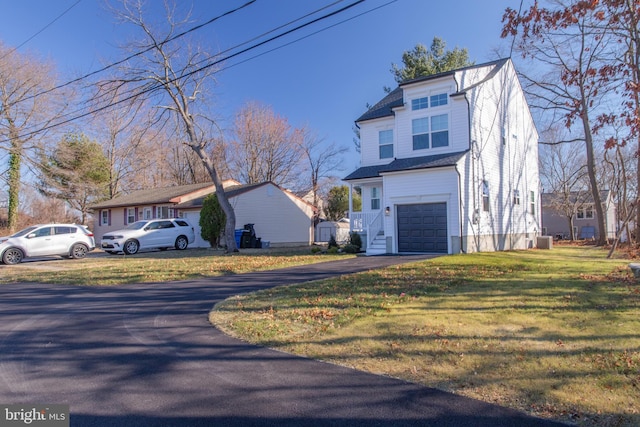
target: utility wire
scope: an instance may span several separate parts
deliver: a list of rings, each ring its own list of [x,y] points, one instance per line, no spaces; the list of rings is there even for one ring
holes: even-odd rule
[[[242,50],[207,64],[181,76],[149,87],[105,106],[96,108],[71,118],[47,126],[34,131],[25,133],[19,136],[21,138],[30,136],[36,133],[54,128],[105,110],[114,106],[130,100],[147,93],[161,89],[164,85],[172,83],[180,79],[205,70],[227,60],[247,52],[299,30],[313,24],[343,12],[367,0],[358,0],[340,9],[329,13],[262,41]],[[398,0],[393,0],[385,5],[393,3]],[[347,23],[352,18],[342,21]],[[338,24],[336,24],[326,28],[330,28]],[[308,37],[308,36],[300,38],[300,40]]]
[[[155,46],[151,46],[143,50],[135,53],[125,58],[115,62],[77,78],[49,89],[24,98],[22,101],[26,101],[35,97],[49,93],[86,79],[90,77],[108,70],[116,66],[126,62],[155,48]],[[161,45],[171,42],[188,34],[204,27],[224,17],[232,14],[253,4],[256,0],[251,0],[236,8],[223,13],[210,19],[204,23],[191,28],[168,39],[163,41]]]
[[[26,40],[3,55],[0,60],[4,59],[4,58],[17,50],[22,47],[41,33],[54,23],[82,1],[83,0],[77,0],[77,1],[46,25]]]

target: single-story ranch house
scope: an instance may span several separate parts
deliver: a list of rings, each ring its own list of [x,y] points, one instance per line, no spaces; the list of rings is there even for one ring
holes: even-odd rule
[[[313,241],[313,206],[292,193],[271,182],[241,185],[237,181],[229,180],[224,183],[225,191],[235,211],[236,219],[236,229],[241,229],[246,224],[254,224],[255,235],[272,247],[310,245]],[[104,233],[120,229],[137,220],[159,218],[185,218],[193,224],[196,232],[196,240],[189,248],[211,246],[200,235],[199,219],[203,201],[206,196],[215,192],[215,187],[211,182],[162,188],[141,190],[90,206],[95,216],[93,231],[98,243]]]

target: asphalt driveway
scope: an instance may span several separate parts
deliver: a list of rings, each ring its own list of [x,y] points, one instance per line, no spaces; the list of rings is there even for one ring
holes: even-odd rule
[[[208,313],[214,304],[232,295],[283,284],[295,283],[421,259],[427,256],[364,257],[274,271],[181,282],[128,285],[108,288],[30,284],[0,285],[0,404],[70,404],[72,426],[365,426],[376,425],[467,426],[556,426],[561,424],[529,417],[519,412],[391,378],[364,373],[247,344],[224,335],[208,323]]]

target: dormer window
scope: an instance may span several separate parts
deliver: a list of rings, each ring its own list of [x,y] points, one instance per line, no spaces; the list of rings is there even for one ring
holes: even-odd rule
[[[413,111],[424,109],[431,107],[432,108],[440,106],[448,105],[448,93],[440,93],[442,94],[437,94],[420,98],[412,99],[411,106]]]
[[[428,101],[429,101],[428,97],[423,97],[421,98],[413,99],[412,102],[412,110],[418,110],[428,108]]]
[[[431,107],[435,107],[440,106],[447,105],[448,101],[448,96],[445,92],[441,94],[433,95],[430,97],[430,101]]]

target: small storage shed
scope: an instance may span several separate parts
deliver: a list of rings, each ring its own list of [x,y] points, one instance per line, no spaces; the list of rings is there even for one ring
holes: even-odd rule
[[[349,242],[349,236],[350,226],[348,220],[342,220],[338,221],[325,221],[317,224],[315,232],[315,242],[328,242],[333,235],[336,241],[336,242],[341,244]]]

